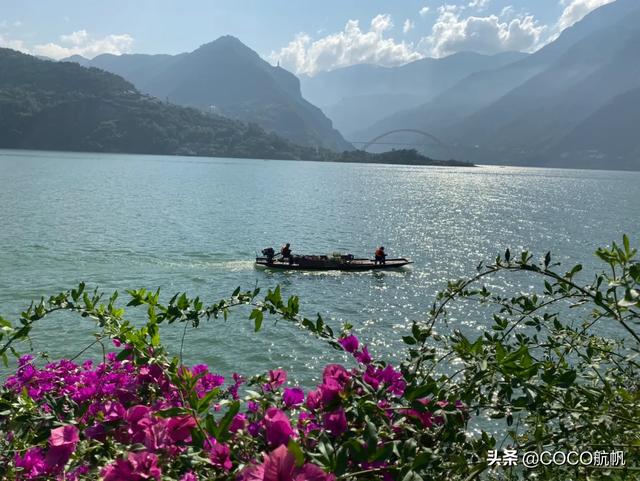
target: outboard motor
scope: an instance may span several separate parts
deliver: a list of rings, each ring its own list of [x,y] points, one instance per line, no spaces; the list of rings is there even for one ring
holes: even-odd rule
[[[267,262],[270,263],[272,263],[275,255],[275,252],[273,248],[271,247],[270,247],[262,250],[262,254],[267,258]]]

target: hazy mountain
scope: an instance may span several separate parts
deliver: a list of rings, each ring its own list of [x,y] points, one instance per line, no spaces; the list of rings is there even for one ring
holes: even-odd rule
[[[356,65],[318,74],[312,77],[305,76],[301,77],[303,95],[327,114],[337,128],[347,136],[395,112],[422,104],[474,72],[501,67],[528,56],[524,53],[509,52],[492,55],[485,55],[469,52],[462,52],[440,59],[426,58],[398,67],[384,67],[372,65]]]
[[[559,142],[580,123],[616,96],[638,85],[637,35],[640,30],[640,4],[635,0],[619,0],[593,11],[582,20],[562,33],[557,39],[529,57],[495,70],[472,74],[429,102],[417,108],[398,113],[382,120],[370,128],[358,133],[358,137],[371,138],[383,132],[400,128],[420,129],[436,135],[455,146],[447,151],[449,155],[478,162],[521,163],[525,164],[552,163],[547,157],[556,153],[554,143]],[[433,155],[443,155],[434,146],[429,152]],[[399,137],[398,141],[407,141],[407,137]]]
[[[339,150],[352,149],[351,145],[347,143],[320,110],[302,97],[298,78],[281,68],[273,66],[261,59],[259,55],[234,37],[224,36],[189,53],[174,56],[166,55],[101,55],[90,61],[90,65],[121,75],[142,91],[177,104],[194,107],[244,121],[252,122],[302,145],[323,147]]]
[[[166,104],[156,99],[139,93],[131,83],[116,75],[94,68],[84,68],[74,63],[45,61],[8,49],[0,49],[0,148],[16,148],[85,151],[271,158],[320,158],[314,149],[300,147],[262,129],[220,116],[207,114],[195,109]]]
[[[138,88],[143,91],[147,91],[147,84],[186,54],[174,55],[176,56],[160,54],[153,55],[137,54],[116,55],[110,54],[102,54],[89,61],[87,65],[105,70],[121,76],[133,83]]]
[[[16,51],[0,48],[0,148],[186,155],[272,159],[294,159],[345,162],[356,162],[425,165],[468,165],[460,162],[432,160],[413,150],[399,150],[382,154],[375,154],[359,151],[344,151],[340,153],[325,149],[299,146],[254,124],[248,124],[195,109],[165,103],[154,97],[142,94],[129,82],[114,74],[95,68],[86,68],[71,62],[44,61]]]
[[[580,123],[568,134],[553,146],[548,153],[546,165],[562,167],[569,167],[579,165],[583,167],[606,169],[616,168],[632,170],[638,170],[640,166],[640,137],[637,132],[640,124],[640,87],[614,97],[606,104]]]
[[[90,67],[91,62],[92,61],[80,55],[73,55],[71,56],[66,58],[61,61],[66,62],[68,62],[77,63],[84,67]],[[42,57],[38,56],[35,57],[44,60]]]
[[[547,69],[526,82],[486,108],[479,111],[451,128],[453,134],[466,143],[478,146],[484,159],[488,160],[494,157],[499,161],[512,163],[535,162],[537,157],[545,157],[545,152],[581,122],[607,103],[615,96],[640,86],[640,64],[637,60],[637,53],[640,49],[640,5],[638,11],[616,25],[595,33],[578,42]]]
[[[350,141],[367,141],[369,138],[361,139],[356,133],[365,126],[372,124],[398,111],[409,109],[424,102],[423,98],[417,95],[407,94],[390,94],[378,94],[360,95],[344,98],[340,102],[322,108],[323,112],[331,119],[335,127]],[[362,147],[357,143],[355,147]]]

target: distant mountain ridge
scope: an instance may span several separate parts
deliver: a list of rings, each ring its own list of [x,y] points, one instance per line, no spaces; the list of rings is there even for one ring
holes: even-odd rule
[[[166,103],[154,97],[140,93],[132,84],[119,76],[94,67],[86,68],[75,63],[44,60],[12,50],[0,48],[0,148],[194,156],[349,162],[368,162],[421,165],[447,165],[470,166],[466,163],[435,160],[424,156],[413,150],[400,150],[380,155],[359,151],[344,151],[340,153],[327,149],[300,146],[260,127],[199,110]]]
[[[101,55],[91,60],[73,58],[65,59],[105,70],[120,75],[131,82],[141,91],[177,104],[214,112],[246,122],[253,122],[294,142],[304,146],[327,148],[339,151],[353,148],[332,125],[331,121],[320,110],[302,97],[298,77],[283,69],[273,66],[261,59],[259,55],[233,36],[224,36],[191,52],[177,55]]]
[[[193,109],[167,104],[138,92],[131,83],[116,75],[96,68],[85,68],[73,63],[45,61],[13,50],[0,48],[0,148],[190,155],[292,159],[323,159],[315,149],[298,146],[259,127]]]
[[[361,64],[320,73],[313,77],[301,76],[302,91],[305,98],[317,105],[334,121],[334,125],[349,138],[355,132],[393,113],[419,105],[429,100],[472,73],[497,68],[527,57],[528,54],[519,52],[506,52],[493,55],[486,55],[470,52],[460,52],[440,59],[426,58],[397,67],[384,67],[375,65]]]
[[[409,128],[424,130],[438,136],[452,146],[446,154],[475,162],[535,165],[613,168],[640,168],[640,160],[633,145],[624,159],[614,142],[607,143],[602,139],[597,148],[588,149],[580,145],[575,129],[587,129],[586,125],[596,125],[598,115],[611,115],[612,100],[640,86],[640,63],[638,59],[640,28],[640,3],[635,0],[618,0],[592,11],[581,21],[566,30],[554,41],[526,58],[497,69],[473,74],[421,106],[394,114],[357,133],[359,137],[369,138],[392,129]],[[634,127],[630,124],[623,128],[631,144],[635,143]],[[443,155],[435,146],[430,155]],[[584,138],[585,146],[591,139]]]

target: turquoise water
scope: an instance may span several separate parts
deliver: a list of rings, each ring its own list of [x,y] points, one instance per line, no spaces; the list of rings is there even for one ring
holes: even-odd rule
[[[387,358],[402,357],[399,340],[413,319],[421,319],[446,281],[474,271],[476,265],[509,247],[514,252],[525,248],[542,255],[549,249],[566,265],[583,261],[587,273],[596,262],[591,252],[627,232],[638,244],[640,232],[640,173],[512,168],[508,167],[447,168],[274,161],[14,151],[0,151],[0,313],[11,320],[34,299],[72,287],[82,280],[105,291],[161,287],[166,299],[179,290],[212,302],[228,295],[238,286],[269,288],[281,283],[285,295],[300,295],[302,312],[312,317],[318,311],[335,327],[348,320],[376,354]],[[204,326],[187,334],[186,361],[208,363],[224,374],[236,370],[250,375],[277,366],[292,369],[303,383],[315,379],[321,362],[339,356],[294,326],[265,322],[265,330],[255,335],[248,321],[240,315]],[[371,254],[377,245],[384,244],[390,256],[409,256],[415,263],[410,270],[384,273],[273,273],[254,269],[252,260],[266,246],[277,247],[288,240],[295,252]],[[53,356],[73,356],[88,342],[94,326],[84,319],[57,316],[43,323],[34,333],[34,350],[46,350]],[[456,321],[467,330],[483,331],[483,314],[472,310]],[[167,342],[176,347],[180,329],[167,330]]]

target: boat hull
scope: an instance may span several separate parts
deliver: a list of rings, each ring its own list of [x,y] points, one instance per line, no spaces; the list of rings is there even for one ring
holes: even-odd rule
[[[331,259],[311,260],[302,258],[298,259],[294,258],[293,262],[274,260],[270,262],[265,258],[256,258],[256,266],[277,270],[294,270],[317,271],[357,271],[380,270],[396,269],[404,267],[413,263],[406,258],[393,259],[389,259],[383,264],[377,263],[373,260],[367,259],[335,260]]]

